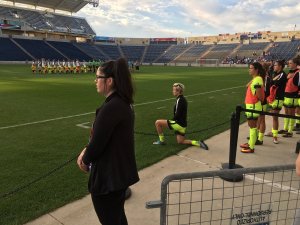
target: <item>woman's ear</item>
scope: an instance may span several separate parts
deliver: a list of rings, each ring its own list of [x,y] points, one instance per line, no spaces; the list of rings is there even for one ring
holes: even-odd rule
[[[112,77],[108,77],[110,78],[107,78],[107,81],[110,88],[113,88],[114,86],[114,81]]]

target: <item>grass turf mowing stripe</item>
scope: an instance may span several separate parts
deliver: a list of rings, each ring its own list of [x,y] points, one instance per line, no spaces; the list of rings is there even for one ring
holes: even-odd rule
[[[0,127],[0,130],[19,127],[36,124],[49,122],[59,120],[66,119],[70,118],[83,116],[88,115],[95,113],[96,112],[86,112],[88,113],[84,113],[75,115],[61,117],[50,119],[43,120],[39,121],[30,122],[22,124],[13,125],[9,126]],[[237,86],[235,87],[234,87],[222,89],[199,93],[187,95],[185,96],[186,98],[195,96],[213,93],[223,91],[239,88],[243,87],[245,86]],[[139,106],[151,104],[161,102],[172,100],[174,100],[174,98],[169,98],[165,99],[159,100],[149,102],[141,103],[134,104],[134,106]]]

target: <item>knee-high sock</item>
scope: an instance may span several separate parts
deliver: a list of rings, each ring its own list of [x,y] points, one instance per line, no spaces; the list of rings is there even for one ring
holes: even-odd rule
[[[165,138],[164,140],[164,134],[162,133],[163,134],[159,134],[159,140],[162,142],[164,142]]]
[[[200,146],[199,141],[193,140],[192,139],[191,144],[194,146],[198,146],[199,147]]]
[[[273,137],[278,137],[278,130],[274,130],[272,127],[272,131]]]
[[[291,133],[293,133],[294,123],[295,125],[295,119],[290,119],[288,132]]]
[[[254,149],[254,146],[256,142],[257,138],[257,128],[250,128],[249,142],[248,143],[250,148],[253,149]]]
[[[261,141],[263,141],[264,135],[264,133],[259,132],[258,136],[258,140]]]
[[[284,130],[286,130],[287,131],[289,127],[289,120],[291,119],[287,118],[284,118]]]

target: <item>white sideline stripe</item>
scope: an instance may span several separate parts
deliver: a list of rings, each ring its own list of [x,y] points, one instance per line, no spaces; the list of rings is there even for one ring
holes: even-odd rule
[[[156,109],[162,109],[167,107],[165,106],[161,106],[163,107],[159,107]]]
[[[39,121],[31,122],[20,124],[8,126],[0,127],[0,130],[25,126],[30,125],[44,123],[59,120],[71,118],[76,117],[78,117],[95,113],[96,112],[88,112],[86,113],[80,114],[68,116],[55,118],[51,119],[43,120]],[[243,86],[239,86],[228,88],[216,90],[205,92],[188,95],[184,96],[186,97],[190,97],[200,95],[208,94],[218,92],[235,89],[243,87],[245,87],[244,84]],[[148,102],[142,103],[134,104],[134,106],[139,106],[151,104],[161,102],[172,100],[174,100],[174,98],[167,98],[169,99],[165,99]]]
[[[85,123],[77,124],[76,125],[76,126],[86,129],[91,129],[91,126],[85,125],[91,123],[89,122],[83,122]]]
[[[177,156],[190,160],[203,165],[210,165],[208,163],[202,162],[198,160],[193,159],[189,157],[178,154],[176,154]]]
[[[4,127],[0,127],[0,130],[12,128],[24,126],[35,124],[45,123],[47,122],[59,120],[70,118],[77,117],[85,115],[88,115],[96,112],[90,112],[86,113],[80,114],[68,116],[55,118],[51,119],[38,121],[27,123],[15,125],[8,126]]]
[[[291,193],[299,195],[297,194],[299,194],[299,190],[288,186],[282,185],[278,183],[275,183],[271,181],[264,179],[262,179],[258,177],[251,175],[245,175],[246,178],[257,182],[260,183],[270,186],[275,187],[279,189],[282,189],[284,191],[289,191]]]

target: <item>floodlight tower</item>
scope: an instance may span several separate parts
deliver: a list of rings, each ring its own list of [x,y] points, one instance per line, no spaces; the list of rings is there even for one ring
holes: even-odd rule
[[[98,7],[99,5],[99,0],[85,0],[87,3],[88,1],[88,3],[93,5],[93,7]]]

